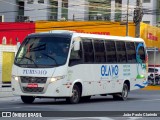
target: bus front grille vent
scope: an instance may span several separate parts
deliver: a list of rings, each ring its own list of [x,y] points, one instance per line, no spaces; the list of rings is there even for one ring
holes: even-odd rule
[[[21,75],[20,79],[21,77],[21,83],[46,83],[47,79],[47,77],[22,77]]]
[[[24,92],[43,92],[44,88],[45,87],[41,87],[33,88],[23,87]]]

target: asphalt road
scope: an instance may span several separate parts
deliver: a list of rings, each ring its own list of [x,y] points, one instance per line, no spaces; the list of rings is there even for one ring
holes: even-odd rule
[[[98,96],[93,96],[89,102],[85,102],[77,104],[67,104],[65,101],[65,99],[56,99],[58,100],[52,99],[36,99],[33,104],[26,104],[22,103],[20,97],[10,97],[0,98],[0,111],[160,111],[160,91],[152,91],[140,90],[136,90],[138,91],[133,91],[129,93],[128,100],[126,101],[114,101],[112,98],[112,96],[104,96],[106,97]]]
[[[52,111],[48,113],[53,116],[46,119],[53,120],[144,120],[142,119],[149,120],[159,120],[160,118],[158,117],[146,117],[142,116],[138,117],[132,116],[127,117],[123,117],[123,113],[135,113],[135,111],[139,111],[143,113],[146,113],[143,111],[153,112],[154,114],[154,111],[159,111],[159,112],[155,112],[160,116],[160,95],[160,91],[159,91],[136,90],[129,93],[129,97],[127,101],[114,101],[111,96],[104,96],[106,97],[99,96],[93,96],[89,102],[85,102],[77,104],[67,104],[64,99],[57,99],[59,100],[51,99],[36,99],[34,103],[32,104],[25,104],[21,101],[20,97],[8,97],[0,98],[0,114],[5,111],[15,111],[21,112],[30,111],[34,112],[49,111]],[[74,114],[78,114],[80,112],[79,111],[83,111],[83,114],[87,113],[91,115],[88,117],[81,115],[81,118],[77,117],[70,117]],[[99,113],[103,112],[103,115],[104,115],[106,111],[106,116],[100,117],[101,116],[94,117],[90,117],[93,116],[98,112],[93,112],[94,111],[98,111]],[[65,115],[66,114],[72,114],[68,117],[61,117],[61,115]],[[55,114],[53,113],[58,112],[60,113],[58,113],[60,117],[54,116]],[[11,120],[17,120],[22,118],[13,118],[13,116]],[[44,116],[43,118],[37,118],[38,120],[45,120]],[[70,111],[70,113],[67,113],[63,111]],[[29,118],[23,118],[24,120]],[[74,111],[78,111],[78,112],[74,112]],[[7,118],[10,120],[11,118]],[[36,118],[32,118],[35,120]]]

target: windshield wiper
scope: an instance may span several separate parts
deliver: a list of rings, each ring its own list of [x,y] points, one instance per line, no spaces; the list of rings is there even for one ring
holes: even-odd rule
[[[19,61],[20,63],[23,59],[27,59],[33,62],[36,67],[38,68],[38,67],[34,60],[28,57],[25,56],[21,58],[16,58],[18,59],[22,59]]]
[[[40,53],[43,55],[48,57],[53,60],[54,60],[54,61],[56,65],[57,66],[58,66],[57,62],[55,58],[47,54],[44,53]]]
[[[39,51],[45,50],[46,48],[46,44],[42,44],[44,45],[40,45],[33,48],[30,48],[30,52]]]

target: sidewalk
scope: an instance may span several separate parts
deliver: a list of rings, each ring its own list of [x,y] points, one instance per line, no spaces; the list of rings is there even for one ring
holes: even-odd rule
[[[160,90],[160,86],[146,86],[148,87],[141,89],[144,90]]]
[[[12,92],[11,87],[0,87],[0,98],[5,97],[13,97],[13,96]]]

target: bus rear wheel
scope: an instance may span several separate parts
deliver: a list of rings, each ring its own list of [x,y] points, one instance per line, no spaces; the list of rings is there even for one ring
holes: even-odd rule
[[[22,99],[23,103],[30,104],[34,102],[35,98],[36,97],[30,96],[21,96],[21,101]]]
[[[80,99],[80,95],[81,97],[79,87],[76,85],[75,84],[72,90],[72,96],[68,98],[66,98],[67,103],[74,104],[78,103]]]
[[[122,93],[118,93],[113,95],[113,99],[116,100],[123,100],[123,101],[127,100],[128,94],[129,88],[128,90],[128,85],[125,83],[124,83],[122,91]]]

